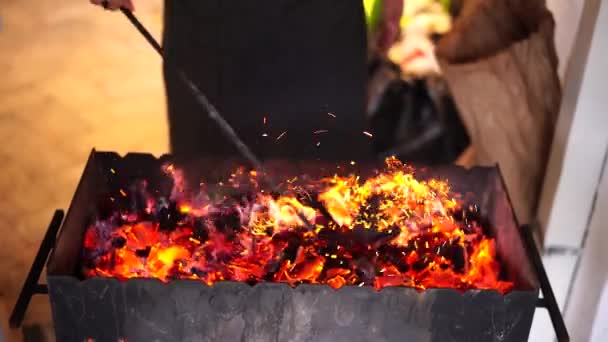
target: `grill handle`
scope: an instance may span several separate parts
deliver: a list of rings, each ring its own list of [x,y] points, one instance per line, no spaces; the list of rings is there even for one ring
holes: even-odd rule
[[[544,307],[548,311],[558,342],[569,342],[570,338],[551,285],[542,261],[542,259],[532,234],[531,226],[527,225],[520,226],[520,234],[523,240],[528,256],[532,263],[537,277],[539,281],[543,297],[538,299],[536,307]]]
[[[49,225],[35,258],[16,303],[12,311],[9,321],[10,327],[14,329],[21,327],[28,306],[34,294],[48,294],[48,286],[45,284],[39,284],[39,278],[50,253],[54,246],[56,237],[64,217],[64,210],[56,210]]]

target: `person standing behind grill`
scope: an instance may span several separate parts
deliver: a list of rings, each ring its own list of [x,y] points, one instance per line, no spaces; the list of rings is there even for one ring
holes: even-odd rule
[[[262,1],[182,0],[165,0],[163,43],[165,59],[181,68],[212,101],[235,130],[254,152],[262,157],[316,159],[366,159],[372,157],[369,134],[365,134],[365,101],[367,46],[367,31],[362,0],[280,0]],[[237,155],[236,151],[197,104],[180,80],[164,66],[164,75],[167,98],[171,149],[174,154],[183,155],[226,156]],[[382,0],[379,33],[373,44],[384,51],[397,39],[403,0]],[[135,10],[132,0],[89,0],[112,11],[120,7]]]

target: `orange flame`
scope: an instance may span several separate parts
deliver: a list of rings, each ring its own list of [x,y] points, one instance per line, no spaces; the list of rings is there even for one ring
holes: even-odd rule
[[[246,178],[255,190],[250,200],[231,200],[225,197],[214,202],[205,194],[187,195],[182,171],[170,164],[162,169],[176,181],[170,198],[178,203],[174,215],[179,217],[171,229],[164,229],[152,213],[154,204],[161,202],[156,198],[148,198],[146,212],[136,223],[97,222],[87,229],[84,240],[86,275],[120,278],[150,277],[168,281],[176,278],[199,279],[208,284],[224,280],[255,282],[267,281],[286,282],[294,286],[301,283],[327,284],[334,288],[350,285],[368,285],[380,289],[387,286],[406,286],[421,289],[443,287],[459,289],[495,289],[503,293],[510,291],[514,283],[500,279],[500,265],[496,256],[494,239],[484,235],[481,225],[474,220],[462,217],[468,213],[450,191],[447,181],[432,179],[424,182],[415,178],[413,170],[394,158],[388,158],[387,169],[364,181],[355,175],[344,177],[336,176],[297,185],[297,178],[287,181],[287,188],[279,195],[272,195],[260,188],[257,179],[259,172],[236,171],[225,185],[239,190],[240,178]],[[302,215],[315,226],[312,231],[303,225]]]

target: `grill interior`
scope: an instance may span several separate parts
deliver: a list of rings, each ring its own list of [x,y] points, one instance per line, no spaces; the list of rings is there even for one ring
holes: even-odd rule
[[[453,191],[472,196],[489,223],[496,241],[497,253],[507,280],[515,282],[515,289],[504,296],[494,290],[469,290],[462,293],[452,289],[431,288],[421,292],[413,288],[389,287],[379,292],[370,287],[348,286],[335,290],[326,285],[302,285],[292,288],[286,284],[262,283],[252,286],[243,283],[219,282],[211,286],[192,280],[173,280],[166,284],[154,279],[131,279],[123,282],[110,278],[81,279],[79,272],[84,232],[95,212],[97,201],[109,192],[115,192],[138,179],[147,178],[150,188],[166,193],[170,191],[172,184],[161,172],[161,165],[169,161],[184,170],[188,179],[210,183],[223,179],[242,161],[204,159],[182,160],[169,156],[157,158],[148,154],[128,154],[122,157],[115,153],[92,151],[47,266],[47,277],[57,340],[78,341],[89,338],[99,341],[115,341],[122,338],[128,341],[151,340],[168,341],[181,340],[202,341],[233,340],[358,341],[379,340],[394,341],[409,340],[422,341],[477,340],[521,341],[527,339],[538,296],[539,286],[519,232],[498,168],[476,168],[469,170],[453,166],[417,169],[417,178],[448,178]],[[267,171],[278,179],[301,174],[316,176],[334,172],[336,163],[293,161],[271,161],[266,164]],[[381,165],[357,165],[345,171],[355,171],[364,177]]]

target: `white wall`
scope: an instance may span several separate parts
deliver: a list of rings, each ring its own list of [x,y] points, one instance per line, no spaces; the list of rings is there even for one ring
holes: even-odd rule
[[[608,204],[599,202],[599,183],[605,162],[604,157],[608,148],[608,64],[604,56],[608,56],[608,0],[548,0],[548,5],[552,8],[557,24],[556,43],[561,60],[570,53],[567,46],[571,45],[571,56],[568,64],[560,64],[560,71],[565,75],[562,106],[557,126],[539,209],[538,219],[545,234],[545,253],[543,260],[559,304],[574,342],[589,341],[593,319],[604,283],[608,260],[601,249],[608,250],[603,234],[608,230],[608,220],[597,218],[591,219],[592,215],[608,213]],[[546,310],[537,310],[530,341],[551,342],[555,337]],[[570,36],[577,21],[568,22],[569,18],[581,17],[577,35]],[[567,12],[577,10],[583,6],[581,14]],[[604,178],[602,192],[607,192]],[[599,335],[603,329],[596,328]],[[598,313],[608,311],[602,308]]]
[[[603,342],[608,341],[608,281],[605,281],[601,299],[599,303],[597,313],[594,322],[594,326],[592,331],[591,342]]]
[[[557,52],[559,59],[559,71],[560,79],[564,80],[567,67],[578,30],[579,24],[583,10],[584,0],[547,0],[547,6],[553,14],[556,24],[555,41]]]
[[[539,220],[546,232],[545,245],[577,248],[581,246],[591,209],[593,195],[597,188],[604,153],[608,144],[608,101],[606,81],[608,77],[608,64],[605,58],[608,54],[608,1],[594,0],[587,0],[580,27],[566,77],[560,115],[557,125],[539,210]]]
[[[578,266],[572,283],[571,292],[566,302],[565,311],[566,324],[569,330],[572,341],[590,341],[591,333],[594,323],[593,317],[598,313],[598,306],[608,273],[608,168],[604,159],[604,167],[600,184],[590,219],[588,231],[584,240]],[[604,307],[599,312],[607,312],[608,308]],[[608,156],[608,148],[605,155]]]

